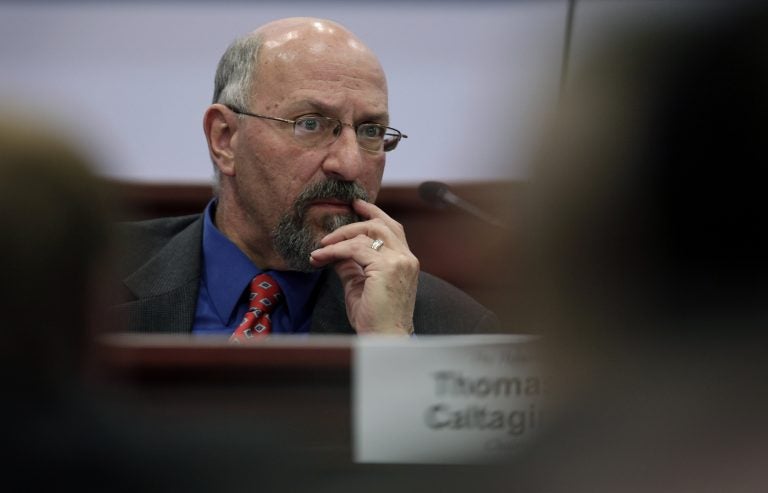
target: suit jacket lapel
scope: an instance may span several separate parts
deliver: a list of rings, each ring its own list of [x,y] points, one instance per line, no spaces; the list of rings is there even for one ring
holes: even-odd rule
[[[174,332],[187,333],[191,332],[198,295],[202,250],[202,215],[171,239],[161,250],[146,263],[122,281],[135,299],[115,307],[118,316],[126,318],[127,326],[142,332]],[[340,280],[332,268],[327,268],[324,273],[319,286],[310,329],[312,333],[355,333],[347,317],[343,289]]]

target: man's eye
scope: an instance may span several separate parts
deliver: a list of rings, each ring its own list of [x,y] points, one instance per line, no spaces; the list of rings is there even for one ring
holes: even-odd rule
[[[383,133],[383,129],[376,125],[366,125],[361,128],[361,132],[363,137],[373,139],[381,137]]]
[[[301,118],[296,121],[296,126],[301,130],[307,132],[318,132],[321,128],[321,121],[317,118],[308,117],[304,118]]]

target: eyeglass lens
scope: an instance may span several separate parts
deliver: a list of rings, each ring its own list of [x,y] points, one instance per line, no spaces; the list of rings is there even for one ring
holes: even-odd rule
[[[308,145],[318,145],[337,139],[341,133],[343,125],[338,119],[316,116],[299,117],[294,124],[294,133],[297,138]],[[400,138],[399,134],[385,126],[369,123],[363,123],[356,128],[356,136],[358,144],[362,148],[373,151],[389,151],[395,148]]]

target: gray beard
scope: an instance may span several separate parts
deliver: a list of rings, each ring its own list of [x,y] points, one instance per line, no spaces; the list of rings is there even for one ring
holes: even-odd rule
[[[275,249],[285,262],[290,270],[310,272],[315,270],[309,262],[311,252],[321,246],[319,242],[322,237],[342,226],[363,220],[358,214],[330,214],[323,217],[320,232],[314,231],[312,226],[306,223],[306,211],[312,202],[319,199],[336,199],[350,203],[356,198],[368,200],[368,196],[366,192],[358,183],[334,180],[327,180],[307,187],[297,198],[290,210],[282,216],[272,235]]]

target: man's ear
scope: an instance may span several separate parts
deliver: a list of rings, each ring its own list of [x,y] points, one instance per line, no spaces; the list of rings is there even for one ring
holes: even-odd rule
[[[203,125],[208,145],[210,155],[213,162],[221,174],[232,177],[235,173],[234,145],[238,126],[238,119],[236,115],[224,105],[218,103],[209,106],[204,115]]]

